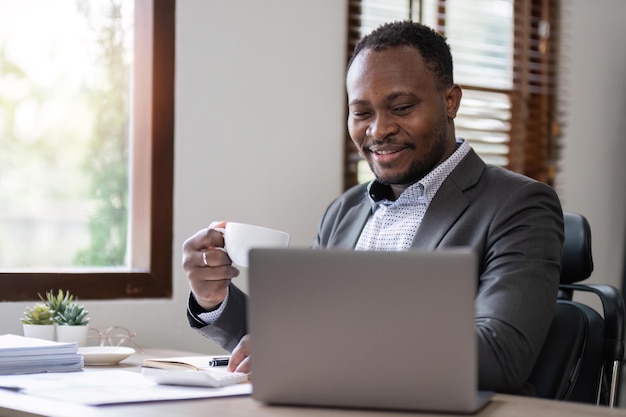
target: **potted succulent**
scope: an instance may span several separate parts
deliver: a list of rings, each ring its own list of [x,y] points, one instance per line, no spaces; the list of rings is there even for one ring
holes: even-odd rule
[[[78,346],[87,346],[88,325],[89,319],[88,312],[83,305],[79,305],[76,301],[71,301],[63,305],[59,310],[55,311],[54,320],[56,323],[56,333],[57,341],[62,342],[77,342]]]
[[[26,311],[24,313],[24,317],[20,320],[23,324],[23,336],[55,341],[56,337],[55,321],[53,317],[54,313],[48,304],[42,303],[38,303],[31,307],[26,307]]]
[[[64,291],[59,289],[56,296],[52,290],[46,292],[45,300],[41,294],[38,294],[40,299],[49,306],[53,313],[53,316],[57,315],[63,312],[66,306],[74,300],[74,296],[68,291]]]
[[[38,294],[41,301],[31,308],[27,307],[22,320],[25,336],[65,342],[76,342],[80,346],[86,346],[87,342],[88,324],[89,321],[88,312],[83,306],[78,304],[76,298],[68,291],[59,290],[56,294],[51,290],[45,293],[45,297],[40,294]]]

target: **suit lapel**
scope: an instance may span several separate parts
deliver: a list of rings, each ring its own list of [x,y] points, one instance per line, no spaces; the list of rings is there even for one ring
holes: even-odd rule
[[[435,249],[470,203],[464,192],[476,184],[481,176],[485,166],[484,162],[471,150],[450,174],[442,184],[429,206],[415,236],[412,246],[414,248]]]
[[[413,242],[412,247],[416,248],[435,249],[439,243],[469,204],[462,191],[458,189],[455,185],[446,181],[442,185],[429,206],[425,215],[418,229]]]
[[[353,207],[346,213],[329,243],[329,246],[340,248],[353,249],[356,247],[357,241],[371,211],[371,206],[369,200],[364,199],[361,203]]]

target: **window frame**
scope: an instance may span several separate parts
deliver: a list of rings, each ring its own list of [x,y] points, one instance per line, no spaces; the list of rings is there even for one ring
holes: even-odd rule
[[[512,107],[511,127],[509,130],[508,157],[509,162],[506,168],[546,183],[550,185],[554,185],[561,148],[560,138],[562,127],[563,112],[558,110],[558,67],[560,36],[559,13],[562,6],[561,0],[513,0],[514,14],[514,50],[516,54],[513,58],[514,72],[514,85],[512,89],[492,89],[469,85],[461,85],[464,90],[470,90],[503,93],[509,96]],[[358,164],[361,159],[346,129],[344,148],[344,189],[348,189],[358,184]],[[362,12],[361,0],[348,0],[347,39],[347,63],[350,58],[355,45],[359,38]],[[445,35],[447,0],[437,0],[437,30]],[[548,22],[550,35],[542,38],[538,24],[539,20]],[[413,5],[422,0],[408,0],[406,15],[407,19],[414,15]],[[418,12],[422,14],[422,6]]]
[[[172,298],[173,188],[174,114],[175,30],[175,0],[135,0],[135,40],[134,93],[132,157],[132,171],[130,227],[132,231],[129,242],[131,269],[97,269],[34,271],[0,271],[0,300],[5,301],[30,301],[51,289],[62,289],[70,291],[81,299]],[[37,256],[37,251],[34,247],[32,256]]]

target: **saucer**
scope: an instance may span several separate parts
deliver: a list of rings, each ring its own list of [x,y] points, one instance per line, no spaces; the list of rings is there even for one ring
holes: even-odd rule
[[[83,356],[85,365],[97,365],[101,366],[106,365],[117,365],[121,361],[127,358],[135,352],[134,348],[126,347],[102,346],[93,346],[91,347],[80,347],[77,351]]]

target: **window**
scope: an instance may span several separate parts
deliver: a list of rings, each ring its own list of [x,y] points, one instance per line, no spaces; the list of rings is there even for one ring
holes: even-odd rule
[[[0,252],[7,253],[20,246],[19,253],[11,259],[0,256],[0,292],[2,301],[30,301],[51,288],[67,289],[83,299],[170,297],[172,290],[173,146],[174,100],[174,50],[175,0],[42,0],[24,0],[20,2],[0,1],[1,15],[17,19],[16,6],[30,5],[32,19],[43,18],[41,29],[31,32],[34,40],[37,36],[62,37],[73,24],[69,19],[76,19],[76,7],[84,19],[84,25],[96,29],[95,40],[102,48],[89,47],[83,50],[99,64],[98,71],[86,69],[60,48],[44,49],[40,43],[31,49],[41,66],[40,76],[52,77],[59,64],[71,73],[59,96],[44,101],[60,82],[45,88],[30,78],[36,72],[24,70],[5,42],[0,44],[0,82],[15,89],[0,89],[0,129],[12,132],[8,143],[3,143],[0,159],[0,185],[3,189],[3,200],[25,201],[9,212],[0,207]],[[78,246],[70,226],[47,230],[40,222],[42,213],[56,221],[67,222],[63,211],[91,214],[76,224],[89,231],[88,238]],[[46,161],[43,169],[29,171],[28,146]],[[27,214],[31,207],[44,204],[45,210],[36,212],[40,218],[21,223],[15,214]],[[42,11],[47,7],[55,7],[54,32],[44,33],[45,19],[54,19]],[[94,135],[87,156],[76,155],[84,146],[77,142],[81,135]],[[55,140],[37,141],[43,127],[30,121],[38,118],[50,123],[44,127]],[[80,248],[61,260],[46,255],[49,251],[63,253],[69,245]],[[69,199],[75,188],[89,189],[92,199]],[[80,48],[85,37],[76,35],[63,38],[72,40],[74,48]],[[63,59],[54,64],[40,60],[60,55]],[[63,197],[56,200],[45,200],[40,197],[51,195]],[[53,118],[67,108],[71,110],[62,117]],[[90,168],[82,179],[79,169]],[[55,14],[68,9],[68,16]],[[21,199],[21,193],[34,199]],[[98,15],[98,8],[106,11]]]
[[[348,18],[348,58],[359,38],[384,22],[410,19],[424,23],[446,36],[453,54],[455,82],[463,87],[463,99],[455,122],[457,135],[466,139],[486,162],[501,166],[550,184],[554,181],[558,156],[559,116],[557,109],[557,68],[560,2],[556,0],[350,0]],[[371,172],[352,144],[350,138],[346,135],[344,184],[346,188],[371,179]]]

